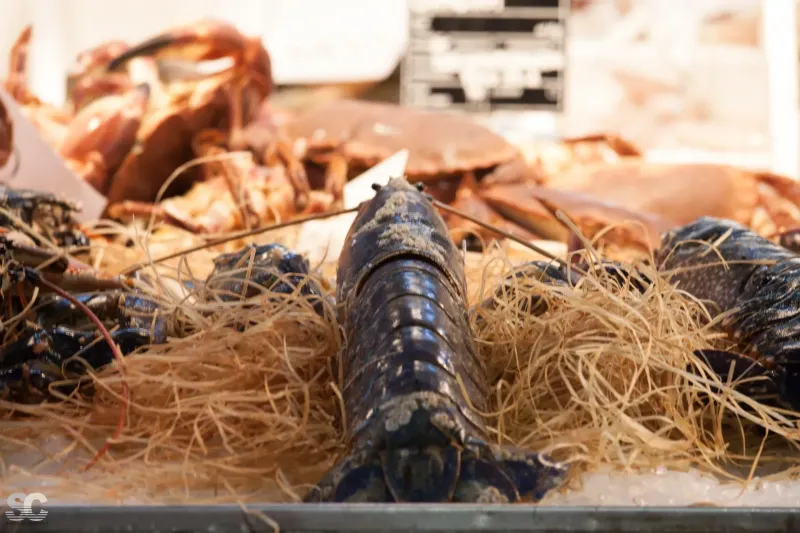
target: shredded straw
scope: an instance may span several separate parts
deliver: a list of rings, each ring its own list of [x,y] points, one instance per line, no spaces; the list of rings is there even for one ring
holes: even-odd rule
[[[158,290],[150,296],[161,301],[171,327],[185,336],[125,357],[122,372],[117,363],[88,375],[89,386],[59,402],[23,406],[0,401],[0,483],[5,489],[34,490],[47,483],[48,498],[68,501],[182,503],[298,501],[344,451],[341,401],[335,381],[335,358],[341,342],[333,306],[305,299],[297,291],[287,295],[263,294],[252,301],[225,302],[210,295],[212,285],[203,286],[216,254],[241,248],[242,241],[185,256],[143,272],[157,281]],[[466,266],[472,303],[493,299],[493,304],[472,314],[476,340],[489,372],[493,412],[486,414],[495,442],[546,451],[572,464],[574,476],[604,464],[623,469],[662,467],[681,469],[695,467],[733,478],[732,466],[741,467],[740,477],[752,477],[756,455],[762,464],[779,456],[764,444],[765,435],[785,444],[798,440],[798,430],[789,413],[762,405],[737,393],[731,383],[722,383],[691,354],[696,349],[726,346],[704,306],[659,278],[648,265],[639,265],[639,273],[656,282],[642,294],[601,269],[591,269],[576,287],[557,287],[532,279],[515,279],[503,293],[495,294],[497,283],[513,267],[503,249],[493,245],[482,257],[470,256]],[[199,239],[179,230],[152,228],[143,235],[131,228],[104,226],[113,243],[92,253],[96,265],[114,271],[195,244]],[[123,382],[128,389],[127,425],[92,469],[81,471],[114,434],[120,414]],[[539,315],[517,311],[521,299],[542,298],[548,311]],[[267,234],[262,240],[292,244],[288,234]],[[193,292],[181,288],[187,279],[197,284]],[[312,277],[331,290],[317,269]]]

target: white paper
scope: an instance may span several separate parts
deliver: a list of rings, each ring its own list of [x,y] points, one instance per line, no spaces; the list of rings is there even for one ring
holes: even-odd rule
[[[302,226],[295,248],[297,252],[305,254],[312,263],[337,260],[343,248],[346,235],[355,219],[357,214],[353,212],[322,220],[307,222]],[[387,185],[390,179],[404,176],[409,154],[408,150],[401,150],[346,184],[344,191],[344,200],[345,208],[353,208],[370,199],[374,196],[373,184]]]
[[[106,206],[105,197],[71,171],[66,165],[64,161],[41,137],[33,124],[27,119],[18,105],[9,94],[0,87],[0,98],[7,109],[14,127],[14,153],[11,160],[0,171],[0,181],[14,188],[29,189],[51,193],[76,203],[83,209],[75,215],[77,220],[84,222],[99,218]]]

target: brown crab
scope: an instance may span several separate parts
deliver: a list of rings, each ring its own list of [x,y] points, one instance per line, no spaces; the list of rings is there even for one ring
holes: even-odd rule
[[[756,172],[719,164],[667,164],[648,162],[641,159],[631,158],[614,163],[579,165],[560,175],[552,176],[547,182],[547,186],[622,205],[630,209],[660,217],[675,226],[690,223],[702,215],[728,219],[748,225],[763,235],[770,236],[797,225],[800,219],[800,186],[790,178],[767,172]]]
[[[479,191],[479,197],[495,210],[541,238],[563,242],[567,242],[572,232],[555,214],[561,210],[585,237],[591,239],[599,236],[604,244],[611,243],[622,248],[650,251],[660,246],[660,234],[671,227],[670,223],[655,215],[629,208],[623,204],[608,202],[586,195],[526,184],[515,185],[511,184],[487,188]]]
[[[258,104],[269,95],[272,89],[271,66],[268,53],[258,39],[244,36],[227,23],[213,20],[204,20],[175,28],[128,49],[108,63],[108,71],[117,71],[133,59],[142,56],[157,59],[173,57],[198,61],[227,57],[233,59],[233,67],[198,79],[180,80],[169,83],[163,93],[166,99],[153,107],[139,129],[138,144],[131,151],[110,183],[107,195],[110,204],[126,200],[145,202],[153,201],[172,173],[179,167],[194,158],[193,144],[197,134],[209,128],[226,129],[240,129],[252,119]],[[167,194],[186,192],[198,178],[195,168],[186,171],[175,180]]]
[[[543,189],[540,184],[574,167],[597,162],[614,162],[640,157],[641,153],[635,145],[616,135],[603,133],[565,139],[555,142],[524,143],[521,148],[525,161],[530,169],[528,173],[506,172],[501,168],[484,179],[480,183],[466,178],[462,180],[452,206],[525,240],[541,238],[565,240],[570,231],[555,217],[555,210],[567,210],[578,227],[587,237],[597,235],[604,225],[626,221],[638,223],[638,227],[623,223],[603,235],[603,241],[638,249],[647,249],[653,244],[658,228],[664,227],[663,221],[610,202],[599,201],[586,195]],[[475,236],[481,240],[496,238],[496,233],[451,214],[445,214],[457,243],[466,238],[469,245],[473,245]]]
[[[535,175],[526,164],[518,148],[487,128],[467,119],[450,114],[425,112],[391,104],[350,100],[341,100],[315,107],[300,114],[286,124],[285,134],[299,146],[298,151],[305,162],[312,188],[322,188],[324,170],[337,154],[347,161],[349,179],[354,177],[402,149],[409,149],[409,158],[406,169],[407,178],[413,182],[424,182],[433,196],[445,202],[453,201],[459,184],[464,176],[470,174],[479,182],[491,174],[510,176],[515,180],[528,176],[535,181]],[[343,183],[327,184],[327,190],[342,191]]]
[[[118,169],[133,147],[141,124],[147,110],[150,93],[149,85],[144,84],[133,88],[123,94],[112,94],[95,100],[79,112],[70,124],[58,150],[69,166],[76,174],[102,193],[106,192],[110,178]]]
[[[136,133],[147,106],[149,92],[147,87],[134,87],[124,94],[104,96],[83,109],[76,115],[60,111],[40,101],[30,90],[27,84],[27,56],[32,34],[32,26],[26,26],[12,49],[9,76],[5,83],[5,87],[47,142],[62,156],[73,171],[101,191],[110,174],[114,172],[133,145]]]
[[[527,161],[539,171],[543,186],[522,183],[497,185],[487,181],[481,184],[477,196],[491,207],[537,234],[564,240],[566,229],[555,219],[554,212],[560,209],[570,216],[582,232],[592,236],[602,224],[615,225],[625,221],[637,221],[646,231],[613,231],[607,238],[617,243],[641,248],[657,244],[655,237],[660,231],[691,222],[702,215],[730,219],[750,226],[763,235],[770,237],[779,236],[798,226],[800,219],[800,187],[793,179],[767,172],[755,172],[717,164],[665,164],[646,161],[635,145],[615,135],[592,135],[525,150]]]
[[[572,167],[598,163],[614,163],[631,158],[640,158],[644,155],[637,146],[623,137],[610,133],[596,133],[588,135],[564,138],[556,142],[550,141],[540,141],[524,142],[519,145],[527,164],[537,173],[541,181],[546,181],[550,177],[559,175],[569,171]]]

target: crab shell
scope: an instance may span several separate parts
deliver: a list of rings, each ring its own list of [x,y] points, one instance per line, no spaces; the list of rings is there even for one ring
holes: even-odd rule
[[[467,173],[473,173],[479,180],[501,166],[523,160],[520,150],[503,137],[468,119],[448,114],[427,112],[390,104],[350,100],[340,100],[315,107],[299,115],[285,126],[288,137],[307,143],[307,161],[320,166],[327,165],[333,152],[343,155],[348,161],[351,178],[403,149],[410,150],[405,173],[410,181],[429,183],[429,192],[440,199],[451,202],[460,179]]]
[[[568,172],[548,179],[547,186],[588,196],[596,199],[621,205],[632,210],[657,216],[676,226],[687,224],[703,215],[732,220],[752,227],[761,233],[775,230],[796,224],[799,219],[800,187],[790,178],[765,172],[753,172],[718,164],[664,164],[647,162],[640,159],[628,158],[612,164],[577,165]]]

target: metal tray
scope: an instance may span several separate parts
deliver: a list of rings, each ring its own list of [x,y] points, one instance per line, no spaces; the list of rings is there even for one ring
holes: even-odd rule
[[[373,533],[426,532],[570,532],[623,533],[632,532],[777,533],[800,532],[800,508],[687,508],[665,507],[641,508],[607,507],[555,507],[476,505],[318,505],[282,504],[248,506],[248,513],[236,505],[205,506],[47,506],[47,515],[42,521],[9,523],[4,516],[0,517],[0,532],[94,533],[115,532],[227,533],[272,532],[276,530],[252,513],[261,512],[278,524],[281,533],[319,532],[334,533],[354,532]]]

